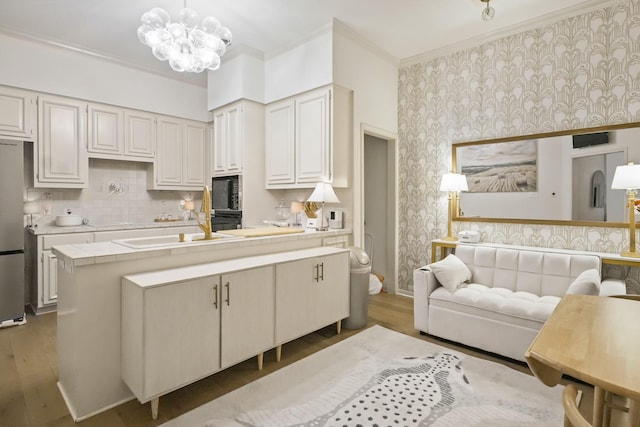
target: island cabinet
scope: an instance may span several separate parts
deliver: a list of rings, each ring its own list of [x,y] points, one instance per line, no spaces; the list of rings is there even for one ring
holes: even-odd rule
[[[257,355],[258,369],[262,369],[263,352],[278,346],[277,355],[279,360],[281,344],[333,323],[349,317],[349,250],[327,247],[320,247],[226,260],[210,263],[124,276],[121,285],[121,375],[125,383],[141,403],[151,401],[152,417],[157,418],[160,396],[209,375]]]
[[[125,277],[122,282],[122,378],[141,403],[152,401],[152,417],[157,418],[159,396],[254,356],[258,355],[258,368],[262,370],[263,352],[274,347],[274,299],[273,266],[268,265],[188,280],[165,283],[160,283],[148,274]],[[161,273],[165,278],[172,275],[175,271]],[[221,271],[226,269],[213,266],[213,270]]]
[[[276,265],[276,304],[277,308],[276,317],[276,344],[280,345],[309,333],[330,324],[338,319],[343,319],[349,316],[349,257],[340,252],[336,254],[298,260]],[[280,357],[280,347],[278,347],[278,360]],[[340,322],[338,322],[338,332],[340,332]]]

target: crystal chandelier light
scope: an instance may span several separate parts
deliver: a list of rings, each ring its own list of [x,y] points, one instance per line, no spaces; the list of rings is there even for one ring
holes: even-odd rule
[[[485,3],[486,3],[486,8],[482,10],[481,16],[484,21],[488,21],[492,19],[495,15],[495,9],[489,5],[490,0],[480,0]]]
[[[232,35],[229,29],[221,25],[218,19],[209,15],[201,20],[193,9],[187,8],[185,0],[185,7],[180,10],[177,22],[172,22],[169,14],[163,8],[154,8],[142,15],[141,24],[137,31],[139,40],[150,47],[154,56],[161,61],[168,60],[172,69],[179,72],[193,72],[197,73],[207,70],[216,70],[220,65],[220,59],[226,51],[226,47],[230,45],[232,40]]]

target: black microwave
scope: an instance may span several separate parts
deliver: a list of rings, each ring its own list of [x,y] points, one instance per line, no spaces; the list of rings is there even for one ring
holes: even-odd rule
[[[240,210],[240,178],[237,174],[232,176],[216,177],[212,177],[212,193],[211,197],[212,203],[212,209],[217,210]]]

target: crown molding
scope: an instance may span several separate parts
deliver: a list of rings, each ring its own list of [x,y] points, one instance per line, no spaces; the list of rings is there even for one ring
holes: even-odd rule
[[[178,81],[183,83],[206,88],[207,86],[206,74],[202,74],[203,78],[191,79],[184,78],[186,75],[175,72],[169,70],[165,73],[155,69],[138,65],[119,57],[83,48],[54,40],[48,39],[17,31],[4,29],[0,29],[0,34],[19,39],[59,49],[68,50],[100,60],[108,62],[127,68],[143,72]]]
[[[378,56],[379,57],[384,59],[391,64],[398,67],[400,63],[399,59],[366,38],[341,21],[334,18],[332,22],[332,26],[335,32],[345,36]]]
[[[400,60],[400,67],[405,67],[424,62],[449,55],[456,52],[477,47],[490,42],[558,22],[573,17],[589,13],[595,10],[605,9],[611,6],[624,3],[629,0],[590,0],[579,5],[570,7],[529,20],[514,24],[507,27],[478,36],[445,46]]]

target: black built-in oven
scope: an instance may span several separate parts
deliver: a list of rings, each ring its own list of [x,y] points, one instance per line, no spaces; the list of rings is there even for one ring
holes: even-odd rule
[[[231,210],[240,210],[240,179],[238,175],[232,175],[234,176],[214,177],[212,179],[212,209]]]
[[[212,219],[211,217],[213,231],[242,228],[242,212],[240,209],[240,178],[237,174],[232,176],[216,177],[212,177]]]

